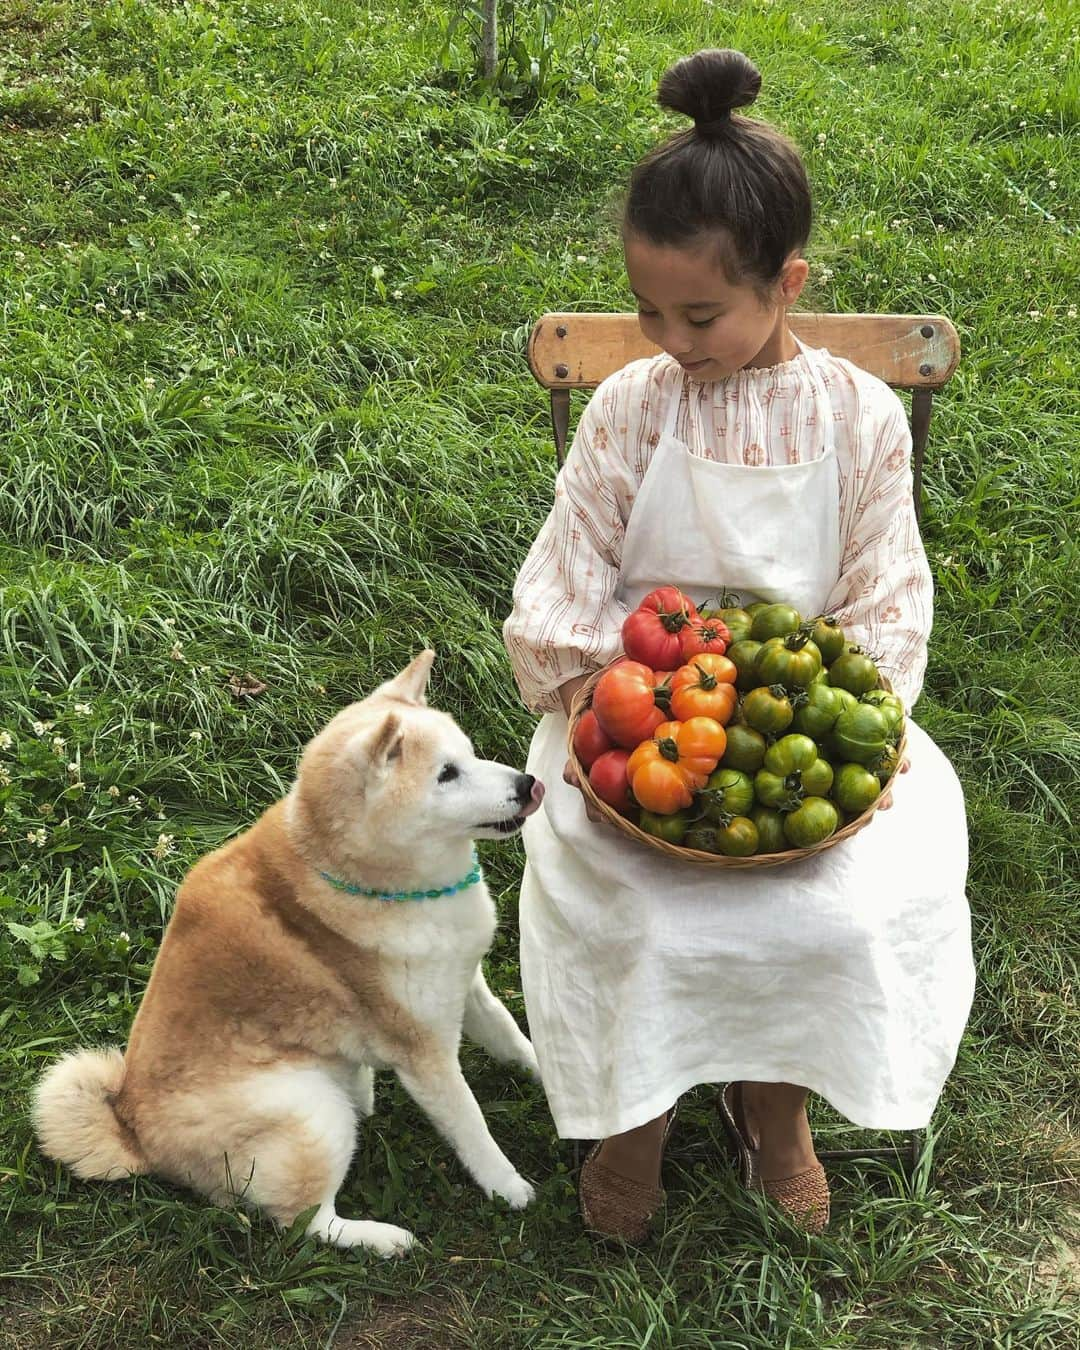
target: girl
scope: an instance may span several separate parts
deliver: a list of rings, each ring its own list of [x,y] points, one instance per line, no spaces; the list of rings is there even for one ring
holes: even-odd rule
[[[705,51],[676,63],[662,78],[658,101],[696,124],[652,150],[633,171],[623,222],[625,260],[643,331],[663,354],[632,363],[600,384],[582,417],[548,517],[520,572],[504,636],[522,697],[541,718],[527,769],[552,787],[524,830],[527,859],[521,894],[521,966],[529,1023],[559,1135],[596,1140],[578,1184],[584,1220],[593,1231],[640,1241],[662,1201],[660,1163],[678,1095],[697,1083],[729,1080],[718,1106],[740,1154],[742,1180],[765,1191],[801,1226],[818,1232],[827,1221],[829,1193],[808,1129],[804,1100],[813,1089],[859,1127],[907,1129],[925,1126],[955,1057],[973,991],[964,806],[955,773],[932,741],[909,721],[909,774],[869,829],[800,864],[730,873],[670,863],[590,818],[571,774],[563,782],[569,702],[585,676],[620,654],[622,620],[651,588],[670,583],[702,599],[724,587],[742,600],[790,600],[804,615],[832,614],[871,652],[910,708],[922,687],[933,590],[913,508],[909,428],[902,404],[884,383],[824,350],[807,349],[790,331],[786,316],[806,282],[812,203],[796,147],[765,124],[732,113],[755,100],[761,76],[740,52]]]

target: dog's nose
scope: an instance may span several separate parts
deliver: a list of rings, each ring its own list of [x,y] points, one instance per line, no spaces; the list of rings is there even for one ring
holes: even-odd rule
[[[527,804],[531,799],[536,780],[534,776],[527,774],[519,774],[516,779],[515,784],[515,788],[518,799],[522,805]]]

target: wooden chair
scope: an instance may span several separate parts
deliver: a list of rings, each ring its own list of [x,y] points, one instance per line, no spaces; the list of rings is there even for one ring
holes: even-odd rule
[[[923,459],[928,436],[933,396],[952,377],[960,357],[959,339],[953,324],[943,316],[880,315],[791,313],[789,323],[797,337],[811,347],[822,347],[874,374],[894,388],[910,390],[915,512],[920,514]],[[528,343],[528,360],[535,379],[550,392],[552,422],[558,463],[563,464],[569,429],[571,390],[592,390],[606,377],[632,360],[657,354],[658,350],[642,336],[635,314],[629,313],[550,313],[537,320]]]
[[[790,328],[809,347],[822,347],[874,374],[895,389],[906,389],[912,393],[911,417],[915,509],[920,514],[923,459],[928,436],[933,396],[951,377],[958,365],[960,350],[958,334],[948,318],[936,316],[793,313],[789,317]],[[632,360],[657,354],[659,349],[644,339],[634,313],[547,313],[535,323],[528,345],[528,360],[535,379],[550,392],[552,424],[558,463],[563,464],[569,431],[571,390],[589,390]],[[819,1152],[821,1160],[874,1157],[894,1158],[898,1155],[912,1174],[923,1152],[923,1132],[907,1131],[905,1148],[832,1149]],[[575,1163],[580,1162],[580,1142],[574,1146]]]

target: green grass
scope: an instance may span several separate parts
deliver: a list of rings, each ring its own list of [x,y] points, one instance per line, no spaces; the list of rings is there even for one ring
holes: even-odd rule
[[[1070,4],[699,4],[686,0],[564,7],[552,92],[509,110],[439,65],[448,5],[227,0],[0,0],[0,725],[13,739],[0,753],[0,1092],[0,1343],[14,1347],[391,1346],[670,1348],[1076,1347],[1079,1308],[1077,1116],[1077,590],[1080,88]],[[467,1052],[466,1069],[497,1136],[541,1192],[522,1216],[483,1200],[402,1093],[384,1080],[341,1207],[413,1227],[426,1245],[401,1264],[329,1252],[156,1183],[80,1184],[36,1154],[26,1116],[29,1089],[44,1065],[68,1045],[124,1040],[182,872],[281,793],[303,742],[334,711],[430,642],[440,650],[434,692],[490,756],[522,761],[532,721],[518,703],[499,636],[515,571],[551,500],[553,463],[545,405],[523,362],[526,329],[545,308],[628,308],[612,205],[631,164],[668,122],[652,102],[657,75],[672,58],[707,44],[743,47],[765,72],[760,111],[803,146],[818,202],[808,309],[946,312],[961,330],[963,364],[934,412],[924,522],[939,604],[920,719],[955,762],[968,798],[979,993],[937,1120],[932,1155],[915,1178],[871,1162],[835,1171],[835,1223],[821,1240],[793,1236],[735,1188],[705,1088],[692,1095],[671,1151],[667,1228],[640,1254],[596,1251],[578,1231],[568,1151],[554,1140],[541,1092]],[[521,847],[483,848],[504,921],[490,963],[493,985],[521,1017],[514,917]],[[235,703],[226,682],[249,670],[269,685],[258,701]]]

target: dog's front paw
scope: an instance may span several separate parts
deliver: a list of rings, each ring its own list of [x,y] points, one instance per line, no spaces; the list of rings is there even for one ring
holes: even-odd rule
[[[537,1057],[532,1046],[528,1043],[527,1052],[523,1050],[517,1062],[519,1067],[542,1084],[542,1076]]]
[[[517,1173],[513,1173],[510,1177],[492,1187],[489,1193],[506,1200],[513,1209],[524,1209],[535,1197],[535,1190],[533,1186]]]

